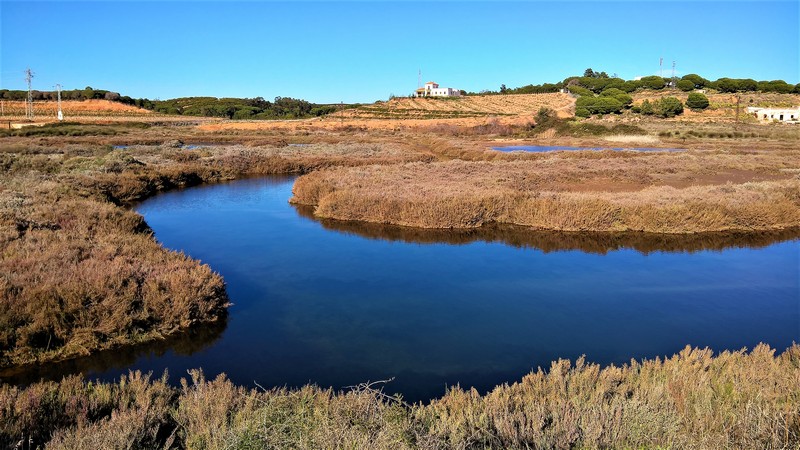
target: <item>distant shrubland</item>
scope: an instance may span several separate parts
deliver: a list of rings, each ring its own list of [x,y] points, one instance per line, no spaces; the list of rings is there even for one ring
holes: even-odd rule
[[[314,104],[304,100],[285,97],[277,97],[271,102],[261,97],[247,98],[188,97],[163,100],[154,100],[143,98],[134,98],[110,91],[87,88],[80,90],[66,90],[61,92],[61,100],[75,100],[104,99],[138,107],[166,114],[191,116],[218,117],[233,119],[296,119],[322,116],[337,111],[342,106]],[[26,100],[28,91],[0,89],[0,99],[16,101]],[[32,91],[33,101],[52,101],[57,99],[57,93],[53,91]]]

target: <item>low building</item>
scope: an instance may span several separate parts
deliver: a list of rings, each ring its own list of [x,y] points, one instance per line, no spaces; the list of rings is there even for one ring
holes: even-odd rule
[[[800,121],[800,107],[790,108],[772,108],[748,107],[746,109],[747,113],[754,115],[758,119],[762,121],[775,121],[793,123]]]
[[[456,97],[461,95],[460,90],[452,88],[442,88],[436,83],[432,81],[425,83],[424,87],[418,88],[415,92],[416,97]]]

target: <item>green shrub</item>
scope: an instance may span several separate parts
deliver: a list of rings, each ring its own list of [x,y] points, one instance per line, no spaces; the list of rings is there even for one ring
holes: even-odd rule
[[[696,74],[687,74],[680,79],[683,80],[687,80],[693,83],[694,88],[701,88],[705,86],[709,81],[700,76]]]
[[[584,87],[576,85],[572,85],[574,86],[569,86],[568,89],[571,93],[582,97],[585,96],[591,97],[595,94],[590,90]]]
[[[602,92],[601,96],[605,97],[609,97],[615,99],[621,103],[625,108],[629,107],[633,101],[632,97],[623,91],[619,89],[615,88],[608,88]]]
[[[587,108],[583,107],[577,107],[576,109],[575,116],[583,118],[587,118],[591,116],[591,114]]]
[[[731,93],[736,92],[740,90],[739,81],[734,79],[726,78],[720,78],[715,82],[716,88],[721,92],[727,93]]]
[[[600,114],[617,113],[621,111],[623,107],[623,103],[616,99],[611,97],[591,97],[585,96],[579,98],[576,103],[576,108],[585,108],[591,114]]]
[[[692,81],[683,79],[679,81],[678,80],[677,86],[680,90],[685,91],[690,91],[695,89],[695,85]]]
[[[652,103],[648,100],[644,100],[639,108],[642,115],[652,115],[655,113],[655,109]]]
[[[701,93],[693,93],[695,92],[689,94],[687,99],[686,106],[693,110],[701,110],[706,109],[709,105],[709,101],[708,97]]]
[[[643,77],[640,81],[643,87],[650,89],[659,90],[664,88],[666,84],[663,78],[658,76],[646,76],[648,77]]]
[[[683,110],[683,106],[682,102],[678,99],[674,97],[664,97],[657,102],[655,110],[656,114],[664,118],[668,118],[673,117],[677,115],[682,114]]]

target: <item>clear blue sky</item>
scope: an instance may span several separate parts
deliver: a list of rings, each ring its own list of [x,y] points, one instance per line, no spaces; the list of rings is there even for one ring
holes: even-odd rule
[[[709,1],[690,3],[650,1],[604,2],[407,2],[207,2],[169,1],[17,2],[0,0],[0,88],[24,89],[23,69],[30,66],[35,73],[34,89],[49,90],[58,82],[67,89],[89,87],[118,91],[124,95],[162,99],[184,96],[295,97],[317,102],[367,102],[410,93],[416,88],[419,68],[425,81],[434,80],[445,86],[474,91],[559,81],[588,67],[627,78],[658,73],[659,58],[664,57],[664,74],[669,76],[673,59],[677,62],[677,74],[698,73],[712,80],[722,76],[800,82],[800,1],[775,2]]]

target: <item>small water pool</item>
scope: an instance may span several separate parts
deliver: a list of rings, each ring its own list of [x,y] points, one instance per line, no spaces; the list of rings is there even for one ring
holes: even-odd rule
[[[492,147],[493,150],[504,152],[515,152],[519,151],[526,152],[532,152],[536,153],[558,151],[600,151],[604,150],[621,151],[654,152],[683,152],[683,149],[669,148],[660,148],[642,147],[626,148],[604,147],[586,147],[564,146],[501,146],[499,147]]]

